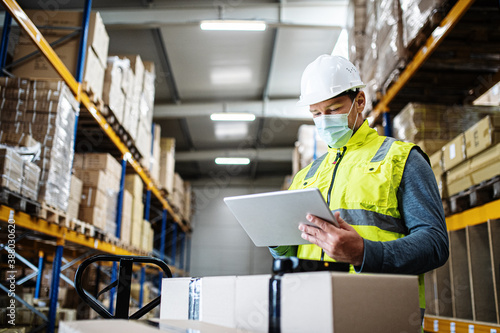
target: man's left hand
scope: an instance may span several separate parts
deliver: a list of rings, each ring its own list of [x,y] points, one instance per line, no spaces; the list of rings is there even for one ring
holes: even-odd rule
[[[301,237],[306,240],[321,247],[329,257],[337,261],[349,263],[355,266],[359,266],[363,263],[364,249],[364,243],[363,239],[354,228],[342,219],[339,212],[335,212],[334,217],[339,224],[338,228],[333,224],[313,215],[308,214],[306,218],[315,226],[300,224],[298,229],[302,231]]]

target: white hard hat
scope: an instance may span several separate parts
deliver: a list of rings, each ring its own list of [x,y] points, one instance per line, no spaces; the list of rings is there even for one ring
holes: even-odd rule
[[[362,88],[366,86],[361,80],[358,70],[353,64],[343,57],[339,56],[325,55],[320,56],[314,61],[307,66],[303,73],[301,81],[301,96],[296,106],[306,106],[318,103],[329,99],[351,89]]]

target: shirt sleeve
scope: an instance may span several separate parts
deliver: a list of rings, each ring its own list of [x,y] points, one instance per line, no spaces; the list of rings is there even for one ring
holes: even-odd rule
[[[447,261],[449,254],[449,244],[443,207],[437,184],[431,168],[418,149],[412,149],[408,157],[397,196],[399,209],[409,234],[397,240],[383,242],[371,241],[364,238],[364,257],[362,265],[355,267],[356,272],[416,274],[421,274],[443,265]]]
[[[274,258],[282,257],[285,256],[285,257],[296,256],[298,247],[296,246],[278,246],[274,247],[269,247],[271,254]]]

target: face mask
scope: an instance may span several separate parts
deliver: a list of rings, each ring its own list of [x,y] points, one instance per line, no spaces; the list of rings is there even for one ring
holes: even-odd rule
[[[341,114],[323,115],[313,118],[316,127],[318,131],[319,136],[331,147],[336,148],[340,148],[346,145],[349,140],[353,134],[353,130],[349,126],[348,121],[348,117],[355,103],[353,102],[349,111],[348,114]],[[355,125],[357,121],[358,114],[356,114],[356,119],[354,123]]]

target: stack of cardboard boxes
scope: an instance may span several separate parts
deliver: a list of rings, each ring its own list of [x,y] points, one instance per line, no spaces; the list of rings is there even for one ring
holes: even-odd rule
[[[146,220],[143,220],[142,225],[141,240],[141,244],[140,248],[145,251],[147,252],[151,252],[153,250],[154,232],[153,230],[150,222]]]
[[[132,196],[132,205],[128,208],[131,209],[131,213],[130,240],[130,244],[138,248],[141,248],[142,238],[142,234],[144,219],[143,221],[144,211],[144,206],[142,198],[143,196],[143,184],[142,180],[139,175],[133,174],[135,175],[127,175],[125,179],[125,189],[129,191]]]
[[[82,180],[83,184],[82,198],[80,206],[79,218],[83,221],[92,224],[101,229],[111,234],[115,234],[116,230],[116,220],[117,198],[118,192],[120,188],[120,182],[122,169],[120,164],[111,155],[104,153],[90,153],[86,154],[76,154],[74,163],[75,175]]]
[[[134,141],[135,145],[142,157],[143,165],[149,166],[151,157],[152,123],[153,109],[155,90],[155,70],[154,63],[150,62],[143,62],[139,55],[117,55],[108,58],[108,67],[106,71],[104,83],[104,102],[114,114],[117,120],[123,127]]]
[[[79,178],[74,175],[73,174],[71,178],[70,193],[68,205],[67,216],[68,220],[78,219],[79,217],[80,205],[82,200],[83,182]]]
[[[165,189],[169,194],[173,193],[174,187],[175,160],[175,138],[161,138],[160,145],[161,152],[160,153],[159,171],[160,173],[159,178],[160,188]]]
[[[87,43],[85,47],[86,57],[84,68],[83,80],[86,90],[91,92],[94,97],[100,99],[102,95],[109,43],[109,38],[102,20],[98,12],[91,12],[89,20]],[[67,11],[26,10],[26,13],[36,26],[48,27],[39,30],[50,44],[71,33],[68,29],[82,26],[83,13],[79,11],[75,12]],[[12,73],[17,76],[22,77],[51,78],[61,78],[42,54],[38,54],[28,60],[23,61],[13,68]],[[75,36],[53,47],[55,51],[71,73],[76,76],[78,64],[80,34],[76,34]],[[18,60],[38,49],[26,34],[22,32],[14,52],[14,61]]]
[[[79,107],[78,103],[63,81],[57,80],[33,80],[18,78],[4,78],[0,78],[0,86],[2,86],[2,98],[1,113],[6,116],[0,122],[0,135],[2,142],[14,142],[16,137],[21,142],[25,136],[30,136],[40,143],[39,158],[35,163],[40,167],[41,171],[39,182],[40,187],[38,201],[66,212],[69,198],[71,170],[71,162],[73,157],[75,113]]]
[[[133,196],[128,190],[124,190],[123,194],[122,215],[120,231],[120,237],[122,241],[126,244],[131,244],[131,232],[132,218]]]
[[[161,126],[157,124],[153,124],[153,141],[152,154],[150,160],[149,169],[151,173],[151,176],[155,183],[156,184],[160,184],[160,169],[161,147]]]
[[[7,148],[0,148],[0,169],[1,175],[0,186],[9,190],[15,193],[21,193],[21,189],[23,169],[23,160],[20,155],[16,153],[13,149],[5,147]]]

